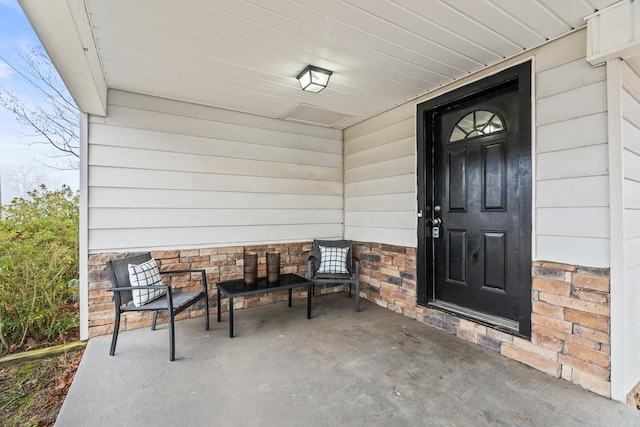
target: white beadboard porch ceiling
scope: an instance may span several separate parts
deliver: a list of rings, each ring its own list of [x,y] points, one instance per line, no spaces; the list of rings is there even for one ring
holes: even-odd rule
[[[583,17],[617,2],[612,0],[225,0],[84,0],[107,87],[278,118],[307,107],[327,112],[322,117],[322,125],[343,129],[460,78],[584,26]],[[302,92],[295,76],[309,63],[333,71],[328,87],[318,94]],[[308,120],[312,114],[300,114]]]

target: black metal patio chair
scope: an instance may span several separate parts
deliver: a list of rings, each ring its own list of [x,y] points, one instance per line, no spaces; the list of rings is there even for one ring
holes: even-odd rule
[[[174,317],[203,298],[205,302],[205,329],[209,330],[208,292],[205,270],[198,269],[194,270],[181,270],[161,272],[156,268],[134,269],[134,275],[139,273],[143,276],[142,281],[146,279],[153,284],[144,286],[132,286],[130,279],[130,266],[153,265],[153,263],[146,263],[152,259],[150,252],[145,254],[116,260],[107,261],[107,269],[112,285],[109,290],[114,292],[115,316],[110,355],[113,356],[115,352],[120,323],[120,317],[122,313],[134,311],[153,311],[151,330],[155,330],[159,311],[167,311],[169,319],[168,323],[169,329],[170,351],[169,361],[174,361],[175,355]],[[171,286],[162,285],[160,274],[201,273],[203,290],[189,292],[172,292]]]
[[[349,284],[349,297],[351,297],[352,284],[355,284],[355,311],[360,312],[360,262],[353,254],[353,245],[351,240],[314,240],[313,245],[313,254],[308,258],[307,279],[314,282],[313,291],[315,296],[315,284],[328,284],[332,285]]]

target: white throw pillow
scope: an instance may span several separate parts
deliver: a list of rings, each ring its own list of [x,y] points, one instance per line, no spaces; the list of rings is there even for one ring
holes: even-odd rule
[[[159,269],[154,259],[150,260],[138,265],[129,264],[128,266],[130,283],[132,287],[139,287],[143,288],[147,286],[162,285],[162,282]],[[132,290],[133,301],[135,306],[139,307],[162,296],[166,293],[164,289],[143,289],[139,290]]]
[[[334,274],[344,274],[348,273],[347,264],[347,257],[349,249],[348,247],[329,247],[319,246],[321,263],[317,273]]]

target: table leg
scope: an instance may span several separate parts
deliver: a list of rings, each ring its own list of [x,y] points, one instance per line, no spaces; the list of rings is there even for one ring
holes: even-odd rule
[[[233,330],[233,298],[229,296],[229,322],[230,320],[229,327],[229,338],[233,338],[234,335]]]
[[[312,289],[313,284],[308,284],[307,287],[307,318],[310,319],[311,319],[311,309]]]
[[[288,293],[288,307],[291,307],[292,305],[292,288],[289,288]]]
[[[217,321],[220,322],[221,322],[221,292],[218,288],[217,290]]]

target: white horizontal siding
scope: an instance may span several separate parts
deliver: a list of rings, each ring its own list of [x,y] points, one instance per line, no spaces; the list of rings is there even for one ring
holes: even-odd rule
[[[640,155],[632,151],[625,149],[623,153],[623,166],[625,173],[625,179],[629,181],[636,183],[640,183]]]
[[[625,149],[636,154],[640,154],[640,123],[633,123],[626,118],[623,122],[623,134],[625,137]]]
[[[189,154],[143,149],[127,148],[98,145],[93,145],[89,154],[89,166],[101,166],[115,168],[121,168],[146,170],[177,171],[191,173],[214,173],[222,175],[247,175],[263,177],[273,177],[341,182],[342,178],[342,172],[340,168],[332,168],[321,166],[301,165],[293,163],[277,162],[267,162],[253,159],[227,158],[210,155]]]
[[[564,92],[572,91],[594,83],[603,82],[606,78],[606,74],[605,67],[598,67],[594,68],[586,63],[584,57],[579,59],[565,63],[560,67],[554,67],[555,71],[547,71],[541,72],[536,75],[537,88],[536,97],[540,99]],[[559,79],[557,73],[560,68],[565,76]]]
[[[344,140],[350,142],[345,148],[345,155],[358,151],[358,144],[351,144],[352,141],[358,141],[362,136],[365,141],[368,135],[374,132],[381,132],[388,128],[392,129],[385,131],[392,133],[393,129],[397,129],[399,124],[415,116],[415,102],[407,102],[382,114],[360,123],[345,130]],[[389,141],[401,138],[386,137],[381,139],[381,144],[385,140]],[[400,135],[404,132],[411,132],[408,128],[403,131],[395,133]],[[370,141],[369,144],[376,143]]]
[[[286,242],[307,241],[313,238],[335,238],[341,236],[343,224],[266,225],[257,225],[245,224],[237,227],[228,226],[212,227],[149,228],[94,230],[89,230],[89,240],[100,243],[92,249],[99,252],[116,251],[128,251],[133,249],[146,250],[157,248],[186,248],[232,246],[250,244],[260,244]]]
[[[543,153],[553,152],[562,150],[579,148],[593,145],[606,144],[608,140],[607,127],[607,115],[605,111],[595,114],[536,127],[537,139],[536,153]]]
[[[640,379],[640,368],[637,362],[640,346],[640,318],[637,313],[640,302],[640,78],[625,62],[621,61],[620,75],[622,87],[620,91],[622,142],[621,164],[623,184],[621,189],[623,205],[622,230],[623,237],[622,248],[623,260],[621,264],[623,271],[621,276],[625,279],[614,288],[612,283],[612,302],[622,301],[624,308],[613,320],[612,329],[615,328],[615,338],[622,336],[622,341],[615,341],[615,349],[623,352],[623,372],[623,386],[626,394]]]
[[[307,139],[299,135],[289,143],[293,146],[282,146],[282,138],[269,138],[273,132],[266,135],[261,135],[262,131],[258,129],[252,140],[248,141],[221,139],[221,135],[217,138],[209,138],[190,134],[186,135],[171,133],[169,139],[166,132],[112,126],[101,126],[95,125],[92,130],[92,144],[118,147],[160,151],[170,153],[191,154],[207,156],[217,156],[221,158],[237,158],[266,161],[307,164],[311,165],[342,168],[342,160],[338,153],[321,151],[319,149],[328,150],[339,150],[340,146],[335,146],[333,141],[329,142],[321,140],[309,147]],[[265,145],[261,138],[274,139],[274,145]],[[313,149],[317,145],[318,149]]]
[[[629,179],[625,179],[623,185],[623,190],[625,198],[625,209],[631,209],[636,210],[640,209],[640,189],[637,181],[634,181]]]
[[[416,223],[416,213],[417,200],[416,196],[415,123],[415,105],[405,105],[355,126],[345,131],[345,157],[344,161],[345,197],[345,237],[352,240],[376,242],[415,247],[417,243]]]
[[[345,222],[352,224],[357,224],[358,227],[389,228],[396,229],[407,229],[415,232],[415,227],[413,223],[415,216],[414,212],[404,211],[354,211],[345,214]]]
[[[536,259],[597,267],[608,267],[610,258],[609,175],[606,76],[604,67],[593,68],[583,58],[558,64],[536,74],[536,140],[535,149],[536,209],[535,213],[536,235]]]
[[[545,180],[560,179],[582,177],[589,177],[608,174],[608,148],[606,144],[589,146],[546,153],[537,154],[537,177],[540,181]]]
[[[225,209],[230,208],[257,209],[294,209],[298,208],[309,209],[321,209],[334,210],[343,208],[342,196],[274,194],[264,193],[249,193],[202,191],[187,189],[180,190],[116,188],[99,188],[91,187],[89,191],[89,208],[100,207],[105,208],[114,207],[123,209],[138,207],[150,209],[163,208],[210,208]],[[154,214],[151,210],[148,214]]]
[[[109,91],[108,117],[90,119],[88,160],[89,250],[93,253],[120,250],[204,247],[310,240],[317,238],[342,238],[344,213],[342,131],[293,123],[117,91]]]
[[[540,259],[549,260],[555,260],[568,264],[604,268],[609,267],[610,242],[609,238],[589,238],[570,236],[556,236],[536,235],[536,245]]]
[[[370,196],[349,197],[345,199],[345,212],[351,212],[358,211],[363,212],[380,211],[399,210],[415,212],[415,192],[406,192],[408,193],[385,194]]]
[[[634,238],[629,238],[624,241],[624,248],[625,254],[625,261],[624,266],[627,271],[629,271],[640,267],[640,257],[635,254],[640,254],[640,238],[636,237]],[[634,286],[638,286],[637,282]]]
[[[608,207],[610,202],[609,195],[609,177],[606,175],[598,176],[558,179],[552,180],[538,181],[536,184],[536,204],[539,208],[562,207]]]
[[[537,100],[537,126],[541,126],[591,115],[606,111],[606,85],[604,81],[594,83],[556,94],[551,95]],[[566,75],[567,71],[563,70],[561,66],[556,69],[545,71],[545,73],[557,73],[556,77],[565,81],[570,79],[572,75]],[[589,66],[585,61],[584,66]],[[580,103],[575,101],[580,99]]]
[[[363,181],[358,181],[351,183],[345,185],[345,196],[350,197],[369,196],[373,195],[392,194],[405,192],[409,188],[416,185],[415,175],[411,174],[406,175],[399,175],[386,178],[374,179]]]
[[[251,193],[264,192],[268,193],[289,194],[339,195],[342,190],[342,182],[258,176],[249,176],[233,174],[220,174],[174,170],[159,170],[118,168],[118,173],[114,175],[114,167],[93,166],[89,184],[93,187],[112,187],[135,188],[164,189],[173,189],[178,190],[187,188],[192,190]]]
[[[349,140],[349,144],[345,145],[345,155],[347,158],[356,154],[365,155],[372,149],[389,144],[391,142],[413,137],[415,133],[413,127],[415,111],[407,111],[410,115],[407,117],[399,117],[401,121],[388,125],[382,128],[372,129],[370,133],[359,136]],[[379,116],[378,120],[382,120]]]
[[[366,181],[368,180],[410,174],[415,174],[416,168],[416,159],[414,155],[388,160],[378,159],[378,162],[354,168],[346,169],[344,173],[345,181],[345,185],[355,182]]]
[[[625,238],[635,238],[640,237],[640,209],[625,209],[624,214],[624,222]]]
[[[301,208],[297,209],[261,209],[259,216],[253,210],[244,208],[225,208],[221,209],[209,208],[181,208],[156,208],[153,215],[149,215],[149,211],[144,208],[93,208],[90,213],[89,220],[96,229],[108,230],[116,228],[130,229],[137,228],[163,228],[211,227],[213,223],[216,227],[251,225],[329,224],[342,223],[343,214],[342,209],[319,209],[313,210]],[[185,217],[189,218],[189,222],[185,224]]]
[[[353,225],[347,225],[345,228],[345,235],[347,235],[349,239],[357,241],[385,243],[390,244],[411,247],[415,247],[417,238],[415,229],[409,230],[390,227],[382,228],[368,227],[364,227]]]
[[[345,156],[345,168],[350,169],[379,162],[380,159],[391,160],[413,155],[415,148],[415,139],[414,135],[382,145],[367,149]]]
[[[609,213],[609,207],[564,207],[562,208],[540,208],[536,209],[538,222],[537,235],[542,236],[587,237],[605,239],[609,238]]]

